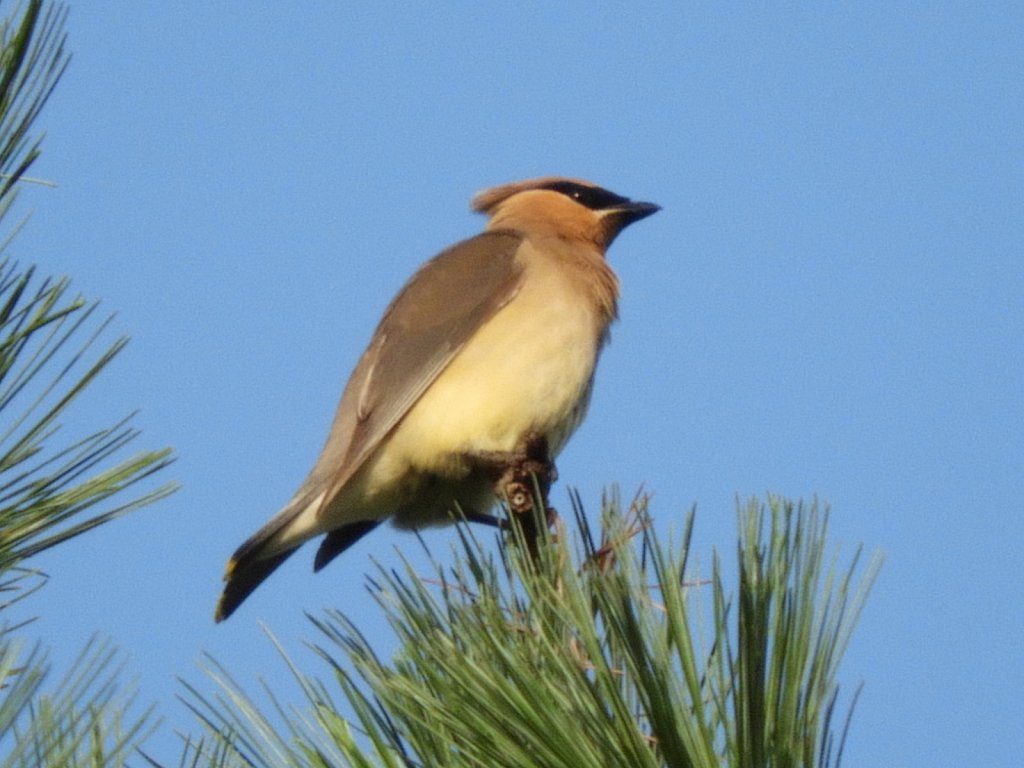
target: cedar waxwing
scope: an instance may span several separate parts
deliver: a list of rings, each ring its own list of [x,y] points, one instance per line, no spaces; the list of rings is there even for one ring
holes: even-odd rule
[[[214,616],[221,622],[301,544],[325,533],[314,562],[316,572],[386,518],[403,529],[450,523],[456,506],[471,519],[482,520],[497,501],[502,471],[540,451],[541,464],[553,461],[584,416],[591,393],[596,362],[617,312],[618,279],[605,260],[605,251],[623,228],[660,210],[656,204],[632,201],[585,181],[550,177],[502,185],[477,194],[471,207],[491,217],[485,231],[442,252],[419,269],[390,304],[346,386],[323,451],[291,501],[236,551],[226,566],[225,587]]]

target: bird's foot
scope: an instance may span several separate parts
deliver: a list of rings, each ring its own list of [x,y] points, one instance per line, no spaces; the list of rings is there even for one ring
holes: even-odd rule
[[[540,443],[528,442],[521,451],[491,451],[475,452],[472,456],[472,461],[478,466],[493,472],[495,493],[508,501],[511,511],[517,514],[522,514],[532,509],[534,496],[533,479],[535,477],[542,498],[546,501],[551,486],[557,478],[557,470],[553,462],[547,457],[546,442],[542,439]]]
[[[533,479],[535,479],[545,506],[547,508],[547,497],[551,486],[557,478],[557,469],[550,457],[546,438],[542,436],[531,436],[523,442],[521,449],[511,452],[486,452],[477,459],[496,471],[495,489],[498,494],[505,497],[512,512],[521,515],[534,509],[534,492]]]
[[[537,485],[540,492],[540,499],[543,503],[549,517],[557,515],[548,502],[548,493],[552,482],[548,479],[546,466],[535,466],[525,463],[514,467],[508,468],[499,480],[496,487],[504,496],[512,513],[519,515],[527,514],[534,509],[535,496],[533,479],[536,478]]]
[[[497,519],[478,515],[466,518],[476,522],[486,522],[506,531],[516,526],[521,530],[530,551],[535,554],[541,525],[550,529],[558,521],[558,514],[548,501],[548,495],[552,484],[557,478],[557,470],[550,456],[547,441],[543,436],[532,436],[522,442],[522,447],[515,451],[486,451],[473,454],[472,459],[477,466],[493,472],[495,494],[506,499],[511,517],[496,524]],[[535,506],[539,500],[541,507]]]

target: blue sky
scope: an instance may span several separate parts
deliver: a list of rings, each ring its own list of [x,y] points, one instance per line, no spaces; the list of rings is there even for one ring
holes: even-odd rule
[[[564,452],[553,501],[566,508],[566,487],[577,487],[592,511],[612,483],[629,496],[641,485],[654,493],[653,511],[666,532],[697,504],[696,558],[708,567],[713,549],[732,550],[736,499],[770,491],[832,504],[832,538],[848,557],[859,542],[887,558],[841,672],[846,691],[865,682],[847,750],[848,765],[1016,765],[1011,739],[1024,715],[1021,479],[1024,475],[1024,79],[1024,10],[1016,3],[865,4],[773,7],[678,3],[448,4],[177,4],[73,3],[68,26],[73,62],[38,125],[48,133],[34,173],[60,186],[26,189],[19,206],[34,213],[10,253],[48,273],[70,273],[79,292],[102,300],[133,342],[67,426],[99,426],[138,406],[146,447],[174,446],[180,458],[170,473],[185,486],[175,497],[40,559],[53,578],[33,606],[59,667],[97,630],[126,650],[144,702],[158,702],[167,725],[151,746],[171,764],[178,754],[171,729],[190,726],[175,676],[212,689],[194,665],[207,650],[244,681],[284,682],[287,672],[258,626],[264,621],[307,670],[320,671],[301,641],[317,637],[302,612],[337,605],[387,640],[363,586],[373,556],[388,565],[418,545],[408,534],[375,533],[314,578],[311,548],[295,557],[224,626],[211,623],[224,561],[233,549],[289,497],[319,450],[342,386],[390,297],[420,262],[483,226],[467,202],[481,187],[542,174],[584,176],[626,196],[658,202],[664,211],[624,232],[609,253],[622,282],[621,318],[602,361],[589,419]],[[427,540],[443,553],[452,533],[439,530]]]

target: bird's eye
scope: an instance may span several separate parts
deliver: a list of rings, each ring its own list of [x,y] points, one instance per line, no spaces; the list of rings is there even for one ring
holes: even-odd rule
[[[574,182],[564,181],[557,181],[545,186],[544,188],[564,195],[586,207],[594,210],[598,210],[615,207],[629,201],[627,199],[602,188],[586,186]]]

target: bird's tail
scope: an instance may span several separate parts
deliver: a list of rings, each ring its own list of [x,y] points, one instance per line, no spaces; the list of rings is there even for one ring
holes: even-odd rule
[[[215,621],[219,623],[229,617],[245,599],[298,548],[297,546],[264,559],[237,560],[233,557],[229,562],[225,576],[225,585],[215,610]]]
[[[224,577],[225,585],[215,611],[215,621],[219,623],[228,618],[249,595],[311,536],[302,529],[303,513],[321,502],[322,495],[311,500],[308,495],[297,496],[280,512],[238,548],[227,563]]]

